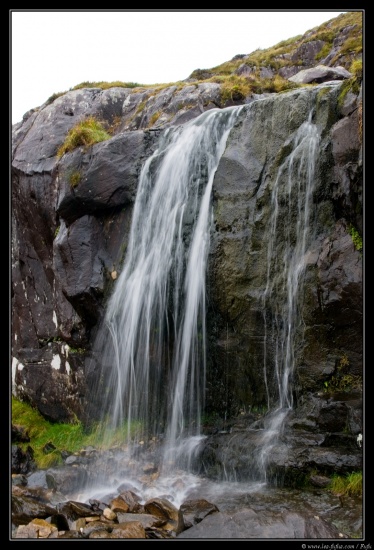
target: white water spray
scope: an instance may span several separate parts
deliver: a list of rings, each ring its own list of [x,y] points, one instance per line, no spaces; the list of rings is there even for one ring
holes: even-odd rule
[[[184,437],[198,438],[200,431],[200,418],[204,395],[205,365],[205,275],[211,228],[211,193],[214,175],[229,133],[242,107],[208,111],[182,127],[167,129],[156,152],[145,162],[141,173],[127,252],[122,270],[113,294],[108,304],[104,322],[107,331],[103,331],[97,346],[100,353],[111,366],[111,373],[106,390],[105,413],[109,412],[115,427],[127,422],[129,438],[134,438],[134,427],[138,428],[135,438],[138,442],[153,435],[163,434],[165,443],[165,456],[169,462],[178,457],[178,448]]]

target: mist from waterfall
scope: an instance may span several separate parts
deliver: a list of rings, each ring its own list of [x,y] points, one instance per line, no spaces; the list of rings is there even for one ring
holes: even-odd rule
[[[127,438],[135,444],[155,436],[163,436],[165,461],[169,464],[179,457],[186,463],[200,437],[200,420],[204,400],[206,359],[205,298],[205,275],[212,219],[211,194],[213,179],[229,133],[242,107],[209,110],[185,125],[166,130],[160,140],[157,150],[147,159],[141,171],[127,251],[122,269],[107,307],[103,328],[96,343],[96,350],[110,367],[110,376],[100,388],[103,399],[103,416],[110,417],[113,426],[127,425]]]

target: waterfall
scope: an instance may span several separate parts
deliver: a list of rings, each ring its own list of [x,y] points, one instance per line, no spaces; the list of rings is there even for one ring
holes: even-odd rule
[[[195,454],[201,452],[201,416],[204,406],[206,359],[206,298],[205,277],[212,221],[211,193],[215,173],[229,134],[240,112],[246,106],[210,110],[182,126],[169,128],[160,136],[157,149],[145,162],[140,174],[127,250],[121,272],[107,306],[102,329],[96,342],[96,351],[109,368],[109,376],[103,375],[100,387],[103,415],[115,427],[126,427],[125,437],[133,451],[153,438],[163,442],[158,467],[160,473],[180,468],[188,471]],[[248,456],[255,480],[265,480],[269,456],[282,431],[286,417],[293,406],[292,379],[297,359],[297,348],[302,340],[302,317],[303,281],[309,244],[312,240],[314,176],[318,157],[319,133],[310,115],[285,142],[278,158],[283,154],[269,192],[268,238],[263,244],[266,261],[266,275],[260,302],[264,323],[263,352],[263,374],[267,397],[268,414],[247,428],[253,436],[253,447]],[[235,470],[223,460],[223,477],[227,480],[236,479]],[[248,116],[256,116],[255,104],[248,109]]]
[[[303,296],[302,289],[302,282],[305,271],[307,246],[313,239],[312,214],[314,183],[314,176],[318,153],[319,135],[317,127],[312,124],[312,110],[307,120],[301,125],[291,141],[291,151],[279,168],[271,196],[271,212],[267,253],[267,277],[263,296],[264,332],[264,379],[267,390],[269,415],[265,420],[265,426],[258,449],[258,461],[260,469],[265,477],[267,460],[271,449],[281,431],[285,417],[293,406],[292,386],[291,382],[296,360],[295,353],[302,329],[301,309]],[[271,367],[273,379],[268,381],[268,351],[270,347],[274,351]]]
[[[170,128],[165,131],[156,150],[144,164],[140,174],[128,246],[122,269],[107,307],[103,327],[96,343],[96,351],[110,367],[110,375],[100,387],[104,415],[109,417],[113,426],[127,425],[127,439],[136,442],[163,434],[164,450],[168,463],[177,457],[180,444],[183,452],[178,454],[186,459],[194,445],[186,442],[186,438],[198,438],[200,434],[200,418],[204,400],[205,362],[205,274],[212,218],[211,193],[214,175],[229,133],[242,107],[209,110],[183,126]]]

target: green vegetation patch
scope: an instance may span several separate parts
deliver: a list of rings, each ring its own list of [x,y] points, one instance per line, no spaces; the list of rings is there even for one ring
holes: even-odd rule
[[[326,58],[328,54],[329,54],[331,49],[331,45],[330,43],[326,43],[322,48],[315,56],[315,60],[318,61],[318,60]]]
[[[239,101],[243,100],[248,96],[249,96],[252,90],[251,87],[250,82],[247,78],[234,75],[228,76],[230,77],[220,79],[221,87],[221,99],[224,104],[228,101]]]
[[[350,365],[348,357],[345,353],[340,358],[335,369],[334,375],[328,380],[324,380],[324,388],[325,392],[348,392],[353,390],[362,388],[362,376],[355,374],[349,373]]]
[[[363,75],[363,64],[362,59],[356,59],[354,60],[353,60],[350,66],[349,70],[356,78],[361,80]]]
[[[161,115],[161,111],[157,111],[151,116],[148,127],[150,127],[154,125],[157,121]]]
[[[82,175],[80,171],[78,170],[74,170],[76,171],[71,172],[68,177],[68,180],[71,187],[74,188],[79,184],[82,178]]]
[[[221,84],[221,100],[224,104],[228,101],[242,101],[253,93],[261,94],[262,93],[278,93],[291,90],[300,86],[299,84],[290,81],[278,75],[271,78],[263,78],[252,76],[245,77],[245,76],[230,75],[226,77],[222,76],[216,77],[210,80]]]
[[[351,78],[344,80],[341,86],[338,98],[338,106],[340,110],[344,103],[346,97],[349,92],[351,92],[356,95],[358,95],[360,90],[361,79],[355,76],[351,77]]]
[[[136,82],[127,82],[117,81],[107,82],[103,81],[93,82],[85,81],[71,88],[71,90],[76,90],[84,88],[95,88],[108,89],[114,87],[131,88],[135,88],[140,87],[143,85]]]
[[[348,38],[347,39],[343,44],[341,48],[340,55],[343,55],[352,53],[357,54],[362,52],[362,36],[360,35],[358,36],[352,36]]]
[[[125,422],[120,428],[112,428],[105,422],[94,424],[88,431],[79,420],[73,423],[53,423],[48,421],[35,409],[28,404],[12,396],[12,424],[20,426],[24,428],[30,439],[28,443],[17,443],[24,451],[30,446],[34,452],[34,460],[39,470],[62,464],[61,452],[66,451],[70,453],[74,453],[90,445],[100,449],[105,449],[126,444],[128,440],[138,434],[141,427],[139,422],[133,422],[130,428]],[[47,452],[45,447],[53,449]]]
[[[79,449],[84,442],[85,438],[82,425],[80,423],[72,424],[54,424],[46,421],[42,415],[28,404],[12,397],[12,424],[19,425],[24,427],[30,439],[30,442],[18,445],[25,450],[30,445],[34,452],[34,460],[39,468],[47,468],[62,463],[61,450],[68,450],[73,452]],[[47,444],[52,445],[56,448],[52,451],[47,453],[43,450]]]
[[[58,92],[60,93],[55,93],[53,94],[48,98],[47,103],[49,105],[53,103],[57,98],[65,94],[67,92]]]
[[[110,134],[106,131],[101,123],[94,117],[91,116],[82,120],[69,130],[65,140],[57,152],[57,157],[61,158],[64,154],[73,150],[79,146],[88,146],[110,139]]]
[[[203,80],[207,80],[211,78],[215,74],[214,70],[198,69],[197,69],[193,71],[189,77],[190,79]]]
[[[363,246],[362,236],[360,234],[357,229],[350,225],[349,229],[349,233],[352,239],[354,245],[357,251],[362,252]]]
[[[361,497],[363,492],[363,477],[362,472],[353,472],[344,476],[338,475],[333,475],[331,482],[329,486],[329,490],[333,493],[340,496],[344,496]]]

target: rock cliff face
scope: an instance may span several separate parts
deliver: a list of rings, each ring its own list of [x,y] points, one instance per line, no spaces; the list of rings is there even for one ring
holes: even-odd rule
[[[362,364],[362,254],[355,248],[349,229],[354,226],[362,235],[362,199],[359,124],[359,97],[350,93],[346,97],[341,112],[336,108],[343,85],[321,88],[312,91],[300,90],[265,99],[254,104],[244,112],[241,120],[232,131],[216,174],[213,196],[215,212],[215,229],[211,251],[210,280],[211,333],[215,336],[211,359],[221,374],[216,378],[227,380],[223,388],[212,379],[214,400],[227,408],[231,402],[238,412],[239,401],[262,405],[266,392],[263,373],[264,311],[264,295],[267,278],[276,276],[267,270],[283,269],[282,262],[275,262],[267,254],[274,208],[278,208],[277,235],[274,251],[283,259],[292,252],[286,248],[287,233],[294,222],[297,205],[293,205],[289,183],[286,191],[279,190],[276,206],[272,198],[286,159],[290,156],[292,149],[291,139],[311,111],[315,129],[319,132],[318,152],[313,174],[313,195],[310,206],[310,224],[307,229],[311,242],[305,251],[306,275],[302,285],[304,295],[301,313],[303,324],[303,346],[298,357],[294,383],[294,392],[317,391],[335,374],[343,357],[349,357],[349,373],[360,376]],[[277,308],[276,303],[268,303],[265,314],[274,317]],[[292,236],[291,249],[297,246],[297,236]],[[301,174],[290,174],[296,180],[301,180]]]
[[[309,121],[317,135],[306,244],[302,259],[305,271],[297,296],[298,317],[303,322],[294,328],[295,347],[290,377],[295,414],[289,426],[316,434],[336,434],[343,447],[343,432],[350,434],[349,446],[362,430],[362,371],[363,357],[362,251],[353,237],[362,234],[362,97],[358,83],[349,80],[248,99],[229,138],[213,183],[214,225],[208,271],[208,359],[206,411],[222,419],[233,419],[266,408],[276,392],[277,376],[267,369],[280,353],[270,332],[287,322],[280,305],[271,301],[267,282],[279,272],[298,239],[298,226],[290,233],[288,229],[304,206],[291,201],[286,181],[282,183],[282,167],[293,160],[297,131]],[[12,392],[36,406],[45,417],[54,421],[88,420],[85,415],[90,397],[88,389],[90,375],[85,368],[95,334],[125,255],[140,167],[157,146],[158,139],[166,126],[182,123],[213,107],[221,106],[220,84],[194,84],[186,88],[169,87],[154,96],[146,91],[153,108],[143,111],[138,108],[145,97],[126,88],[73,90],[28,115],[13,128],[12,191]],[[77,120],[91,114],[115,128],[112,138],[87,148],[80,147],[58,159],[56,152]],[[326,424],[325,407],[338,411]],[[150,124],[153,112],[159,112],[157,123]],[[268,243],[274,226],[273,245]],[[299,176],[292,167],[293,181]],[[265,358],[264,341],[269,343]]]
[[[12,196],[12,349],[13,388],[18,395],[33,402],[45,416],[54,420],[68,420],[77,416],[83,419],[86,399],[84,363],[107,296],[110,292],[124,256],[137,187],[137,179],[142,164],[157,144],[158,131],[152,129],[119,132],[110,139],[87,149],[79,148],[58,160],[57,152],[67,133],[82,116],[94,116],[110,125],[117,116],[126,120],[133,101],[128,101],[129,89],[116,88],[107,90],[87,89],[69,92],[41,110],[32,113],[13,129]],[[194,86],[196,109],[190,110],[184,121],[214,106],[207,98],[207,90],[218,95],[217,86]],[[170,107],[170,97],[176,91],[174,87],[158,94],[158,101],[167,104],[166,112]],[[74,177],[78,177],[79,185],[73,185]]]

